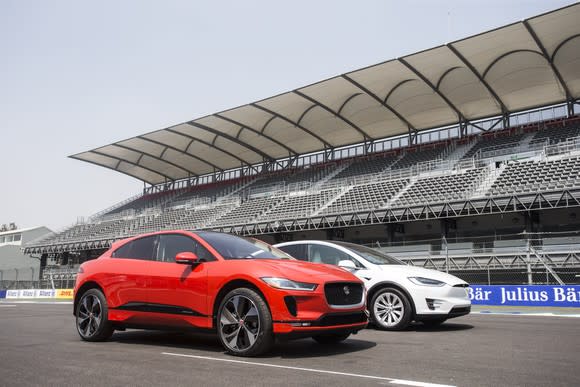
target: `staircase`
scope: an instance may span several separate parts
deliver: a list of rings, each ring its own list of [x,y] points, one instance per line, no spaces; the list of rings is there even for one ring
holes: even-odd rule
[[[316,216],[323,211],[329,206],[335,202],[336,200],[349,191],[354,187],[352,186],[348,186],[340,189],[340,191],[323,205],[312,213],[311,216],[312,217]]]
[[[488,167],[490,171],[487,175],[481,182],[479,186],[473,193],[471,196],[473,198],[481,197],[485,197],[485,195],[489,190],[500,175],[507,166],[504,162],[499,168],[493,168],[492,164]]]
[[[408,191],[413,184],[418,180],[418,176],[413,176],[415,177],[411,177],[407,185],[404,187],[382,206],[382,208],[394,207],[391,205],[397,201],[399,197],[401,197],[404,193]]]

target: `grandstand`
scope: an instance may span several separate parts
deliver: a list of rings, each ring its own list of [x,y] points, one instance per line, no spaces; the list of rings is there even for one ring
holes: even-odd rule
[[[450,270],[459,275],[472,273],[479,282],[485,270],[511,270],[527,281],[545,270],[550,280],[560,282],[564,272],[573,283],[580,268],[580,172],[580,119],[577,114],[580,84],[580,8],[577,4],[448,44],[358,70],[266,99],[71,156],[136,178],[149,185],[143,192],[78,224],[26,244],[25,253],[56,259],[65,256],[76,264],[95,257],[120,238],[163,229],[209,229],[260,237],[270,242],[306,238],[339,239],[375,245],[418,265]]]

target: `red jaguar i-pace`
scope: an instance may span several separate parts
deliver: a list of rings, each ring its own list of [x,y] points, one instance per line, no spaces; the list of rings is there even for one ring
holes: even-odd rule
[[[75,286],[74,309],[77,330],[82,339],[88,341],[106,341],[116,329],[137,328],[205,329],[216,331],[221,342],[229,353],[242,356],[253,356],[266,352],[277,338],[311,337],[321,343],[341,342],[367,325],[368,316],[365,306],[365,291],[362,282],[352,274],[340,268],[295,260],[262,241],[214,232],[165,231],[140,236],[116,242],[110,249],[97,259],[83,263],[80,267]]]

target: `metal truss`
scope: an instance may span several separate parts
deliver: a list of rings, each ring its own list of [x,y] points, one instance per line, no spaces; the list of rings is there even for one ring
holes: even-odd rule
[[[465,200],[434,204],[426,204],[417,206],[381,209],[338,215],[319,216],[289,220],[278,220],[274,221],[214,228],[214,230],[243,235],[254,235],[336,228],[378,224],[398,223],[439,219],[457,218],[461,217],[533,211],[580,206],[580,189],[553,192],[528,194]]]
[[[217,231],[241,235],[254,235],[352,227],[368,225],[390,224],[430,220],[455,218],[519,212],[528,212],[561,208],[580,207],[580,188],[562,191],[546,192],[531,194],[516,194],[507,196],[460,200],[436,204],[427,204],[416,206],[393,208],[378,209],[354,213],[347,213],[339,215],[315,216],[306,218],[279,220],[227,226],[214,228],[206,227]],[[69,251],[79,251],[95,249],[106,249],[117,239],[97,239],[32,246],[23,248],[25,254],[59,253]]]
[[[521,251],[513,254],[481,253],[446,257],[443,250],[441,255],[435,256],[415,257],[405,260],[409,265],[444,271],[448,270],[453,272],[462,271],[495,270],[527,269],[529,264],[530,269],[544,269],[547,265],[553,269],[574,268],[580,267],[580,251],[544,252],[538,252],[542,258],[541,260],[533,256]]]

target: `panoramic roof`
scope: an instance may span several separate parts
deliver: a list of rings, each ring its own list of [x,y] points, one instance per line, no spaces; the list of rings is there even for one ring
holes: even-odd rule
[[[580,92],[580,3],[444,45],[354,71],[269,98],[70,156],[124,173],[150,184],[158,184],[222,171],[272,160],[404,134],[411,130],[419,131],[579,99]]]

